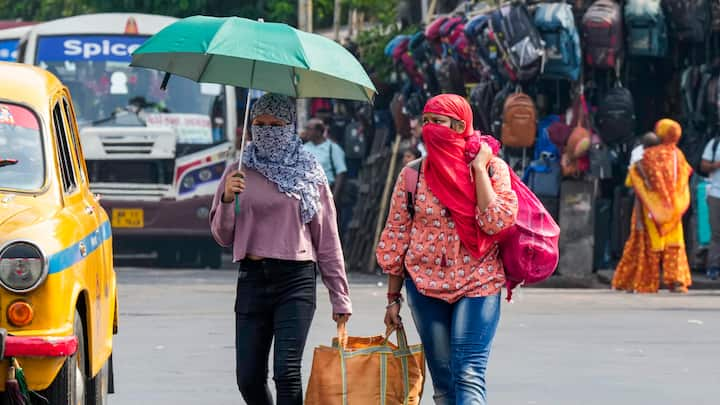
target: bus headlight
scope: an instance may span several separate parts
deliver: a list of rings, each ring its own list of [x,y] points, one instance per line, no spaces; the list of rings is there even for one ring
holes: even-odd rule
[[[193,188],[195,185],[195,181],[192,175],[188,175],[184,177],[182,181],[182,185],[183,189],[189,190]]]
[[[199,178],[201,182],[205,182],[210,181],[213,175],[211,170],[206,168],[201,170],[198,173],[198,178]]]
[[[47,264],[46,257],[37,246],[27,242],[15,242],[4,247],[0,253],[0,284],[9,291],[16,293],[21,293],[28,292],[38,287],[44,280],[47,275]]]

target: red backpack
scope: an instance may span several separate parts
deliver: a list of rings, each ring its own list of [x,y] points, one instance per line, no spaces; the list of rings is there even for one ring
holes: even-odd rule
[[[520,284],[534,284],[545,280],[553,274],[559,262],[559,242],[560,228],[541,202],[511,169],[511,187],[516,193],[518,200],[518,211],[515,225],[509,228],[497,236],[506,279],[507,301],[512,300],[512,290]],[[408,164],[402,174],[406,190],[407,208],[411,218],[414,218],[414,196],[419,180],[419,176],[423,159],[418,159]]]
[[[582,31],[586,60],[588,66],[602,69],[610,69],[615,68],[621,56],[624,42],[622,13],[619,5],[612,0],[597,0],[587,11],[582,20]]]

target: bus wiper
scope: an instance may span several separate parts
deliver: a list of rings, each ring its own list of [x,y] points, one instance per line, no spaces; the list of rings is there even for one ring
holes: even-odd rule
[[[14,165],[18,163],[18,160],[14,159],[1,159],[0,157],[0,168],[2,167]]]
[[[91,122],[91,126],[96,126],[111,121],[120,116],[128,115],[129,111],[126,109],[118,109],[114,111],[113,111],[109,117],[104,118],[92,121]]]

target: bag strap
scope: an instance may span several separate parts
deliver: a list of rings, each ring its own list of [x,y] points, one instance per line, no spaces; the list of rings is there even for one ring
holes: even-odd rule
[[[340,323],[337,323],[337,337],[338,347],[342,350],[344,351],[347,346],[348,341],[347,324],[344,322]]]
[[[393,332],[396,334],[398,348],[403,351],[409,351],[409,347],[406,334],[404,328],[401,323],[401,326],[393,329],[388,327],[385,334],[385,338],[382,345],[387,345],[389,339]]]
[[[337,176],[334,161],[333,152],[333,142],[329,140],[326,141],[329,143],[329,157],[331,168],[331,169],[333,176],[333,180]]]
[[[415,212],[414,207],[414,195],[419,185],[420,175],[424,158],[420,158],[413,161],[408,164],[403,172],[403,181],[405,182],[406,194],[406,206],[411,219],[414,219]]]

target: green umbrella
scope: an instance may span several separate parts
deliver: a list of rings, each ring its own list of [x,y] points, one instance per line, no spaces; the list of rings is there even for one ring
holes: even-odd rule
[[[236,17],[223,18],[202,16],[193,16],[178,21],[168,26],[150,38],[132,54],[131,66],[150,68],[166,72],[162,87],[166,87],[171,73],[200,82],[224,84],[282,94],[300,98],[324,97],[372,102],[376,89],[361,65],[350,52],[337,43],[327,38],[297,30],[287,24],[269,23]],[[250,94],[248,90],[243,128],[247,128],[249,112]],[[240,157],[244,149],[244,129]]]
[[[282,94],[300,98],[322,97],[366,101],[371,102],[376,91],[366,72],[353,55],[339,44],[325,37],[297,30],[286,24],[261,22],[237,17],[224,18],[201,16],[193,16],[178,21],[168,26],[150,38],[133,53],[131,66],[151,68],[186,77],[199,82],[218,83]]]

